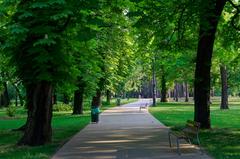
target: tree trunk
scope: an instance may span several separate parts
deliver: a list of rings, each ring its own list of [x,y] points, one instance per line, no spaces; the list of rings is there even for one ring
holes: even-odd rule
[[[52,97],[52,100],[53,104],[57,104],[57,96],[56,91],[55,89]]]
[[[189,102],[189,97],[188,84],[189,83],[185,82],[185,102]]]
[[[212,87],[211,92],[211,97],[214,97],[215,95],[215,89],[216,88]]]
[[[155,56],[154,59],[152,61],[152,93],[153,105],[151,106],[156,106],[156,80],[155,65]]]
[[[0,91],[0,107],[3,107],[4,106],[3,99],[3,95]]]
[[[194,88],[191,89],[191,94],[193,98],[194,101],[194,91],[195,93]]]
[[[172,91],[172,95],[174,102],[176,100],[175,97],[175,86],[174,84],[174,89]]]
[[[185,91],[184,88],[184,84],[182,83],[180,84],[179,85],[179,91],[180,89],[179,94],[180,92],[179,96],[181,97],[185,97],[184,92]]]
[[[46,81],[40,81],[39,83],[33,84],[27,86],[27,99],[28,117],[25,130],[23,136],[18,143],[20,145],[28,145],[33,146],[42,145],[51,141],[52,133],[51,121],[52,117],[52,93],[53,89],[51,83]]]
[[[15,106],[18,107],[18,94],[16,90],[15,95]]]
[[[167,98],[171,98],[171,91],[169,89],[168,92],[167,90],[168,94]]]
[[[101,106],[102,100],[101,102],[102,91],[104,87],[105,79],[103,78],[101,78],[98,84],[98,88],[95,95],[92,99],[91,106],[92,108],[96,108]]]
[[[79,89],[75,91],[74,94],[74,101],[73,110],[73,114],[83,114],[83,102],[84,92],[85,86],[82,82],[82,84],[79,84],[78,88]]]
[[[110,104],[111,102],[111,91],[109,90],[106,91],[106,95],[107,101],[106,99],[107,104]]]
[[[196,63],[195,75],[194,88],[195,86],[194,93],[194,99],[195,103],[194,110],[195,108],[194,115],[194,120],[201,123],[201,128],[211,128],[210,119],[210,82],[210,76],[211,62],[214,43],[215,38],[215,34],[217,27],[218,21],[224,6],[227,0],[211,0],[213,1],[206,0],[202,0],[201,4],[202,4],[200,11],[200,24],[199,37],[197,54]]]
[[[101,105],[101,99],[102,93],[100,89],[97,89],[95,96],[92,98],[92,104],[91,102],[92,108],[100,107]]]
[[[175,83],[174,97],[175,101],[178,102],[178,93],[179,95],[178,88],[178,83]]]
[[[167,94],[166,81],[164,73],[162,76],[161,83],[162,88],[161,91],[161,102],[167,102]]]
[[[228,90],[227,75],[227,70],[225,65],[220,65],[221,82],[222,89],[221,96],[221,104],[220,109],[229,109],[228,104]]]
[[[122,99],[126,99],[126,92],[124,90],[123,93]]]
[[[69,96],[68,95],[64,93],[63,96],[63,103],[65,104],[69,104]]]
[[[24,104],[24,98],[21,93],[18,87],[16,86],[18,85],[13,84],[14,87],[16,91],[16,95],[18,95],[20,101],[20,105],[23,106]],[[16,98],[17,98],[17,97],[16,96]]]
[[[7,83],[5,82],[3,82],[3,86],[4,90],[1,96],[1,105],[5,107],[9,106],[10,104],[10,100],[7,87]]]

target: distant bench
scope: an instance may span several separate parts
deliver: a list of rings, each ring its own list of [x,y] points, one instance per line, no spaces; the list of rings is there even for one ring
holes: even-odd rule
[[[143,109],[148,109],[148,103],[146,103],[141,105],[140,104],[139,110],[141,111]]]
[[[171,140],[171,135],[175,136],[177,138],[176,143],[177,141],[177,150],[179,155],[181,154],[179,146],[179,141],[180,139],[184,139],[191,144],[192,142],[190,141],[195,140],[196,140],[196,141],[199,147],[200,145],[199,135],[200,123],[194,121],[188,120],[186,123],[185,127],[180,131],[175,131],[169,130],[168,135],[169,139],[169,143],[170,147],[172,147]]]

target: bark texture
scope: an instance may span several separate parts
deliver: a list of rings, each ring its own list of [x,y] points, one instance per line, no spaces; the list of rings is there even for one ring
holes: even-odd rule
[[[84,93],[85,85],[86,84],[83,83],[79,84],[78,89],[78,91],[77,89],[74,93],[74,103],[73,110],[73,114],[83,114],[83,101]]]
[[[175,82],[174,96],[175,101],[178,102],[178,95],[179,93],[178,90],[179,92],[178,83]]]
[[[7,83],[5,82],[3,82],[3,91],[0,95],[0,106],[4,106],[5,107],[9,106],[10,102],[10,100],[7,87]]]
[[[155,57],[152,62],[152,92],[153,106],[156,106],[156,80],[155,65]]]
[[[100,89],[99,88],[96,92],[96,93],[92,100],[92,105],[91,103],[92,107],[100,107],[101,105],[101,99],[102,93]]]
[[[52,98],[52,100],[53,104],[57,104],[57,94],[55,90],[52,92],[54,92]]]
[[[24,105],[24,98],[21,93],[20,90],[17,85],[13,84],[14,87],[16,91],[16,99],[19,97],[21,107],[22,106]],[[17,101],[16,100],[16,105],[17,105]]]
[[[106,91],[106,95],[107,101],[106,100],[107,104],[110,104],[111,102],[111,91],[109,90]]]
[[[227,69],[225,65],[220,65],[221,82],[222,91],[221,92],[221,104],[220,109],[229,109],[228,104],[228,90],[227,75]]]
[[[95,95],[92,99],[92,103],[91,104],[92,108],[100,107],[102,102],[101,99],[102,95],[102,91],[104,87],[105,79],[103,78],[101,78],[98,84],[98,89],[96,90],[96,94]]]
[[[63,94],[63,103],[65,104],[69,104],[69,96],[67,94]]]
[[[188,84],[189,83],[185,82],[185,102],[189,102],[189,95]]]
[[[39,83],[27,85],[26,90],[27,95],[27,99],[28,117],[23,137],[22,137],[18,143],[20,145],[28,145],[33,146],[42,145],[51,141],[52,131],[51,123],[52,115],[52,94],[53,88],[51,84],[51,83],[44,81],[40,81]]]
[[[162,88],[161,89],[161,102],[167,102],[167,94],[166,81],[164,74],[162,75],[161,84]]]

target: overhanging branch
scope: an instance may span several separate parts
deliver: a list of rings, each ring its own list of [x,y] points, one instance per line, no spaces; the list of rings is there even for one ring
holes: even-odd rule
[[[234,24],[235,18],[236,20],[239,15],[240,17],[240,5],[238,5],[234,4],[232,0],[227,0],[232,6],[233,7],[236,9],[236,13],[234,15],[231,20],[231,24],[233,28],[239,31],[240,31],[240,27],[236,26],[235,22]]]

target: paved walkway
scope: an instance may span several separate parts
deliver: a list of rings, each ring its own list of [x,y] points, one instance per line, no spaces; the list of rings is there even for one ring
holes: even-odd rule
[[[100,122],[97,124],[90,124],[76,135],[55,154],[52,159],[211,159],[205,154],[201,154],[199,150],[195,147],[185,143],[181,143],[181,148],[182,156],[178,155],[175,148],[169,148],[167,134],[168,128],[158,121],[148,113],[146,109],[139,110],[139,106],[147,103],[151,104],[150,100],[141,100],[134,103],[124,105],[107,110],[102,113],[100,117]]]

